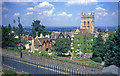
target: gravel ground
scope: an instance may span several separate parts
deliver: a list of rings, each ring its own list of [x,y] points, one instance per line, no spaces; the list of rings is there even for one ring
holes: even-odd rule
[[[24,59],[29,59],[39,63],[50,64],[50,65],[59,66],[62,68],[74,69],[77,70],[77,69],[84,72],[85,71],[90,73],[88,74],[93,74],[93,70],[95,70],[94,74],[95,73],[96,74],[101,74],[101,69],[95,68],[84,66],[82,66],[80,65],[67,62],[65,62],[58,60],[54,58],[55,59],[51,58],[45,58],[47,57],[33,55],[29,56],[29,55],[24,53],[23,56]],[[14,56],[20,58],[20,53],[18,52],[12,51],[2,50],[2,53],[7,55]]]

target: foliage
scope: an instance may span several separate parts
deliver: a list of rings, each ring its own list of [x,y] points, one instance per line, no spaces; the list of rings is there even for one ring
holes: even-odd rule
[[[105,62],[105,66],[114,65],[118,66],[119,68],[120,66],[120,27],[119,27],[117,32],[116,33],[109,36],[106,42],[106,49]]]
[[[93,49],[93,57],[92,55],[93,58],[91,59],[94,59],[94,57],[101,57],[103,62],[104,60],[105,53],[105,49],[104,44],[105,46],[104,42],[103,37],[102,39],[101,33],[100,33],[94,42]]]
[[[4,71],[5,76],[16,76],[16,72],[10,69],[11,70],[3,70],[3,73]]]
[[[65,53],[69,51],[67,50],[71,50],[70,49],[71,40],[66,38],[60,38],[58,39],[57,39],[53,47],[58,53]]]
[[[101,63],[102,61],[101,57],[94,57],[92,60],[96,62],[97,62]]]
[[[2,46],[3,48],[8,47],[13,47],[17,46],[18,42],[18,39],[14,38],[14,33],[11,32],[12,28],[11,29],[10,23],[8,27],[6,26],[2,26]]]
[[[7,47],[6,49],[11,50],[18,51],[20,50],[16,47]]]
[[[97,30],[98,32],[102,32],[102,31],[99,27]]]
[[[39,36],[41,32],[44,36],[45,35],[49,34],[49,32],[45,30],[45,26],[41,25],[39,20],[37,20],[33,22],[32,25],[33,29],[32,27],[32,34],[34,38],[36,34],[37,31],[38,33]]]
[[[92,51],[93,43],[92,38],[94,41],[94,35],[84,35],[78,34],[74,36],[74,51],[77,51],[78,47],[80,49],[81,46],[81,50],[79,51],[86,53],[91,53]],[[80,46],[77,45],[80,44]],[[79,39],[79,40],[78,41],[78,39]]]
[[[21,24],[18,24],[18,35],[20,36],[25,33],[24,29]]]

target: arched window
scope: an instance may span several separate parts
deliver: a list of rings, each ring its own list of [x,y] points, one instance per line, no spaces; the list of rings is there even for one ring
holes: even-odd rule
[[[86,25],[86,21],[84,21],[84,25]]]
[[[88,20],[88,24],[89,26],[89,22]]]

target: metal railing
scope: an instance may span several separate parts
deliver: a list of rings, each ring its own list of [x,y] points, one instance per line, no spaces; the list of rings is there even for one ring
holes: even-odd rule
[[[61,74],[63,73],[66,74],[70,75],[69,74],[71,75],[72,74],[76,75],[80,75],[81,73],[81,75],[90,76],[92,74],[97,74],[95,72],[95,68],[90,69],[94,72],[91,73],[87,71],[77,70],[79,69],[73,69],[63,68],[59,66],[49,65],[51,64],[45,64],[41,62],[37,63],[39,62],[35,62],[31,60],[18,58],[12,56],[4,55],[3,56],[3,64],[6,57],[7,58],[14,59],[20,61],[21,61],[32,64],[39,66],[41,66],[45,68],[48,68],[49,71],[50,69],[56,71],[58,75],[58,73]],[[85,67],[84,65],[83,67]]]

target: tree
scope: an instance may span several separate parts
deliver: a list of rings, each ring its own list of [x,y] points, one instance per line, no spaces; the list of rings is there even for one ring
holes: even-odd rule
[[[12,30],[10,23],[8,26],[8,31],[11,32]]]
[[[99,27],[97,30],[98,32],[102,32],[102,31]]]
[[[119,27],[117,32],[113,35],[111,34],[108,38],[105,44],[106,44],[106,50],[105,61],[105,65],[103,66],[115,65],[119,67],[120,67],[120,27]]]
[[[91,58],[99,57],[103,60],[101,61],[104,61],[105,52],[104,54],[105,50],[104,52],[104,41],[101,35],[101,33],[100,33],[94,42],[93,49],[93,57]],[[94,59],[93,58],[93,60],[94,60]]]
[[[33,29],[32,27],[32,34],[34,38],[36,34],[37,31],[38,33],[39,36],[41,32],[44,36],[45,35],[49,34],[49,32],[45,30],[45,26],[41,25],[39,20],[37,20],[33,22],[32,25]]]
[[[55,50],[59,53],[64,53],[68,52],[69,49],[70,51],[70,46],[71,40],[66,38],[61,38],[57,39],[53,47],[54,49],[55,47]]]
[[[2,48],[11,47],[15,47],[16,46],[18,42],[17,43],[18,40],[14,38],[14,33],[11,33],[10,28],[6,26],[2,26]]]

